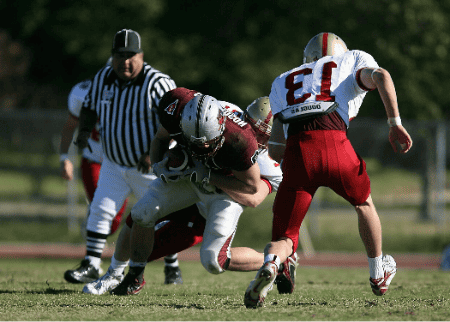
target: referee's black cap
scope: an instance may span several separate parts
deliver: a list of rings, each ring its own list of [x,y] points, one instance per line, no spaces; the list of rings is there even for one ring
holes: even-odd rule
[[[113,42],[112,53],[121,52],[128,52],[139,53],[143,52],[141,42],[141,38],[138,32],[129,29],[122,29],[115,34]]]

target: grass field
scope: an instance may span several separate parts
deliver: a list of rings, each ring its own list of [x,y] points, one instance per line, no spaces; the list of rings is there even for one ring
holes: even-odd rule
[[[324,268],[302,267],[297,270],[297,280],[295,292],[290,295],[279,295],[275,288],[268,294],[265,307],[257,309],[246,309],[243,303],[243,295],[248,284],[254,278],[255,272],[243,273],[229,272],[219,275],[212,275],[206,272],[199,262],[184,262],[180,263],[183,273],[184,285],[163,285],[163,262],[155,262],[148,265],[145,274],[147,284],[140,295],[124,297],[106,295],[98,296],[82,294],[82,285],[67,284],[62,277],[63,273],[74,261],[49,259],[35,260],[22,259],[14,260],[0,259],[0,320],[32,321],[41,320],[55,321],[70,320],[102,321],[123,320],[163,320],[198,321],[237,320],[282,320],[287,321],[306,320],[310,321],[333,320],[379,320],[388,321],[411,320],[415,321],[448,320],[450,316],[450,296],[448,290],[449,273],[425,270],[399,270],[386,296],[376,297],[370,290],[367,268]],[[104,263],[105,270],[109,263]]]

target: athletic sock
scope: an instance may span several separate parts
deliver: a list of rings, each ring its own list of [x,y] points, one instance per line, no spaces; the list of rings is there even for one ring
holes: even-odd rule
[[[146,267],[147,262],[135,262],[131,260],[129,262],[129,273],[131,272],[136,275],[140,275],[145,269],[145,265]]]
[[[106,243],[106,239],[108,235],[94,232],[88,230],[86,240],[87,240],[86,245],[86,259],[89,259],[92,265],[93,265],[97,268],[100,268],[101,259],[102,253]]]
[[[85,259],[87,259],[90,263],[90,264],[94,266],[95,268],[100,269],[101,262],[101,258],[90,256],[86,256]]]
[[[369,266],[370,276],[372,279],[376,279],[384,277],[384,271],[382,263],[382,255],[379,256],[374,258],[368,258]]]
[[[115,275],[123,274],[123,273],[125,269],[128,265],[129,261],[119,261],[115,258],[114,254],[111,259],[111,263],[110,267],[112,271]]]
[[[274,261],[277,267],[277,271],[279,270],[280,264],[280,260],[278,256],[274,254],[267,254],[264,259],[264,263],[269,262],[270,262]]]
[[[170,267],[175,268],[179,266],[179,263],[177,259],[178,258],[176,253],[174,254],[168,255],[164,257],[164,261],[166,268],[167,266]]]

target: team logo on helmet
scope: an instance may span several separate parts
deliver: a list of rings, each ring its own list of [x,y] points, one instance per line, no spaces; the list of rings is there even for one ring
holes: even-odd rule
[[[176,100],[165,108],[164,110],[168,113],[166,114],[174,115],[174,113],[177,107],[179,101],[178,99]]]

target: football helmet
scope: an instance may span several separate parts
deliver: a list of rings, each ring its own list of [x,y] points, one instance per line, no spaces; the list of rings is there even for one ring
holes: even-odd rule
[[[317,60],[325,56],[329,56],[338,55],[345,53],[348,49],[345,43],[341,38],[334,34],[326,32],[322,32],[315,36],[309,41],[304,50],[303,63],[309,63]]]
[[[180,125],[183,135],[187,142],[188,149],[193,157],[200,161],[205,161],[214,156],[222,146],[225,139],[223,135],[225,128],[225,124],[226,118],[219,102],[214,97],[207,95],[197,95],[187,103],[182,112]]]
[[[270,137],[273,121],[273,116],[272,111],[270,105],[269,97],[265,96],[259,98],[255,100],[248,106],[244,112],[244,117],[245,121],[249,123],[255,131],[259,149],[267,149],[267,144]]]

